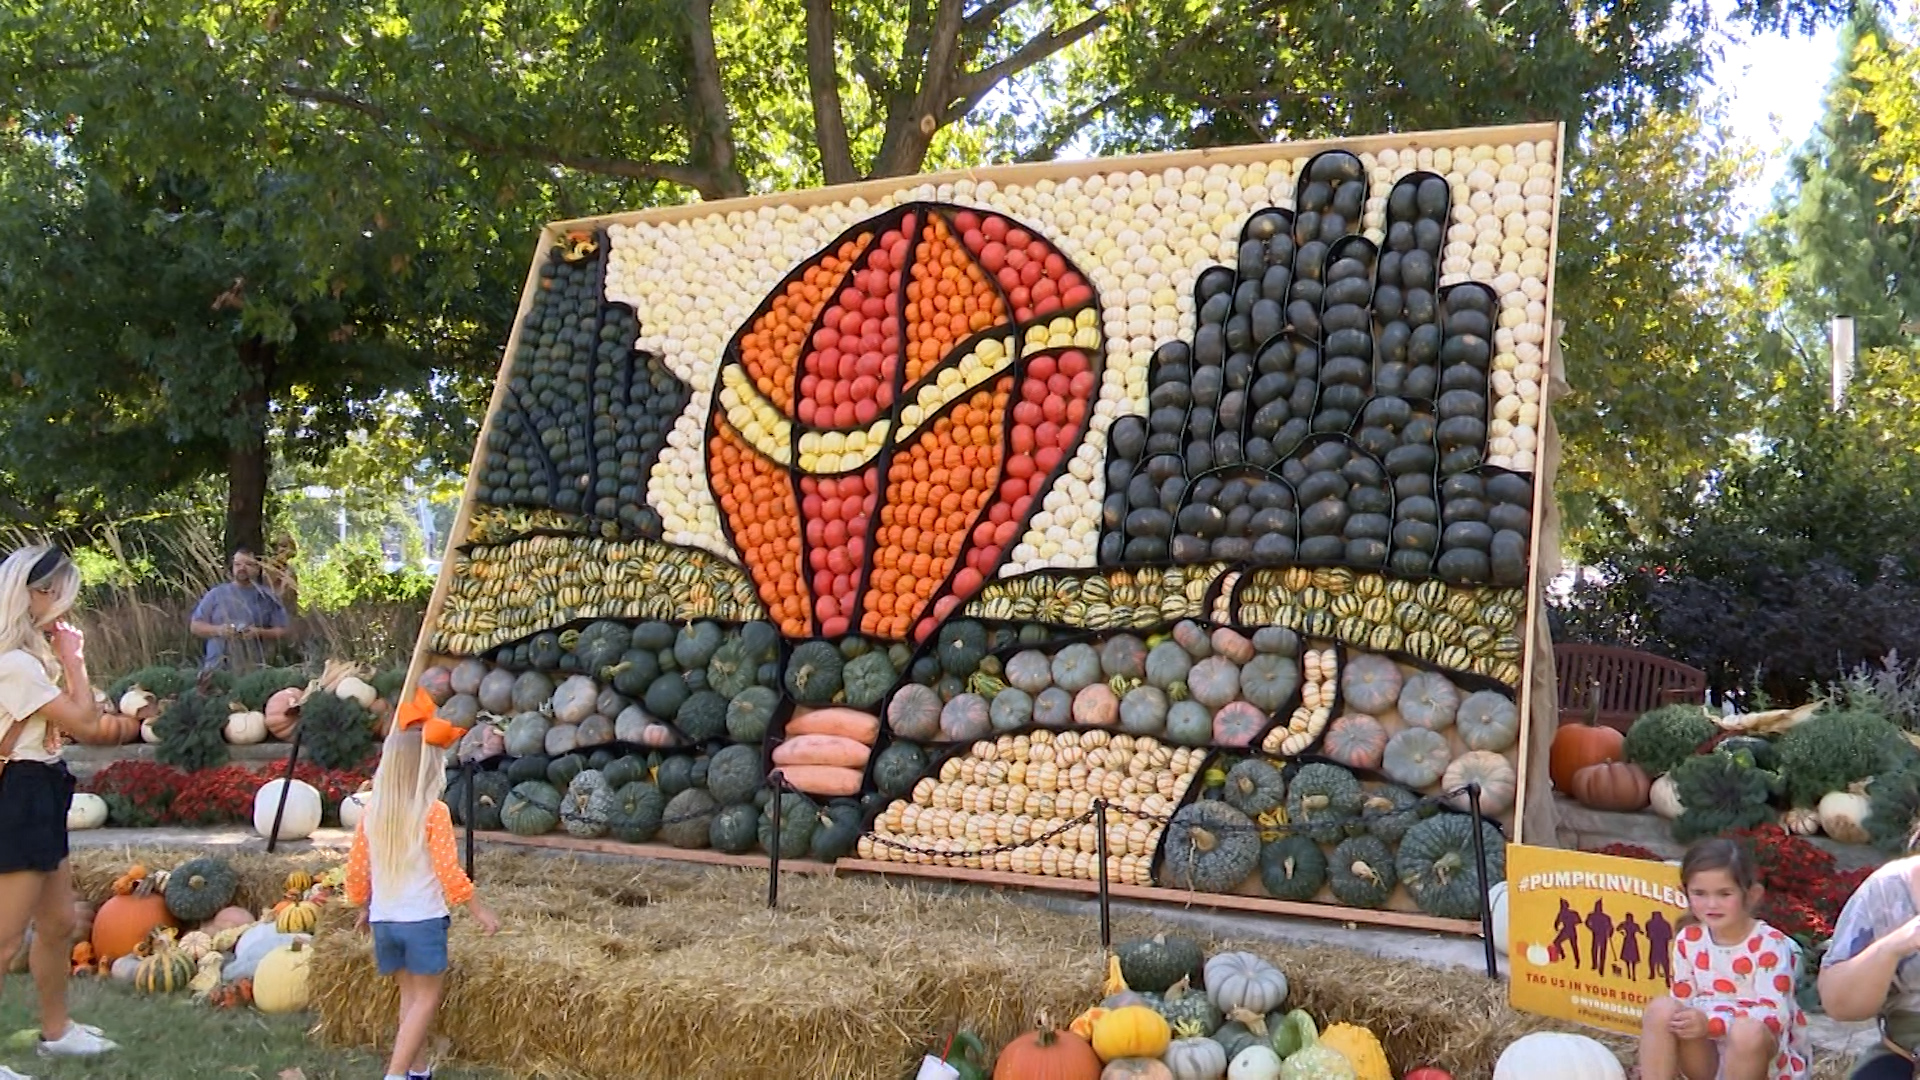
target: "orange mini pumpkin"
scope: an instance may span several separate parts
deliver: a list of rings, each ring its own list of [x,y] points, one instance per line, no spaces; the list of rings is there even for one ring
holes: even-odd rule
[[[1037,1028],[1013,1040],[1000,1052],[992,1076],[993,1080],[1099,1080],[1103,1065],[1087,1040],[1072,1032],[1056,1030],[1042,1017]]]
[[[1635,812],[1645,808],[1650,802],[1651,779],[1640,766],[1616,761],[1587,765],[1573,774],[1569,793],[1582,805],[1595,809],[1624,812]]]
[[[1111,1010],[1107,1008],[1096,1006],[1087,1010],[1074,1019],[1070,1024],[1068,1030],[1073,1033],[1082,1037],[1091,1043],[1094,1025]]]

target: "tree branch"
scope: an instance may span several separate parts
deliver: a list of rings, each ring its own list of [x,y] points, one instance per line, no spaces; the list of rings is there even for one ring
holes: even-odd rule
[[[1031,163],[1052,160],[1066,143],[1070,141],[1097,116],[1123,99],[1125,95],[1123,91],[1115,91],[1073,114],[1064,120],[1052,126],[1039,143],[1019,156],[1019,161]]]
[[[945,106],[953,98],[948,88],[959,73],[958,45],[963,22],[963,0],[939,0],[930,27],[923,21],[909,24],[901,65],[903,73],[919,69],[918,90],[908,99],[904,88],[913,83],[902,80],[901,92],[890,100],[881,150],[873,171],[874,176],[908,175],[918,170],[935,135],[944,121]],[[916,13],[924,14],[924,0],[915,0]],[[924,56],[916,46],[924,39]]]
[[[825,179],[828,184],[842,184],[857,179],[849,144],[849,137],[839,89],[836,55],[836,38],[831,0],[806,0],[807,72],[816,133]]]
[[[944,119],[950,122],[966,116],[998,83],[1040,62],[1107,26],[1109,15],[1101,10],[1069,28],[1036,36],[999,62],[981,70],[963,75],[956,82],[953,95],[960,100],[948,105]]]
[[[745,195],[746,186],[735,165],[735,142],[715,42],[712,19],[712,0],[689,0],[686,6],[689,36],[689,59],[692,70],[693,162],[706,167],[719,182],[725,195]]]
[[[988,0],[963,17],[964,27],[969,33],[987,30],[1005,14],[1014,8],[1023,5],[1028,0]]]
[[[401,126],[408,120],[416,121],[446,142],[485,155],[524,158],[593,174],[672,183],[698,191],[705,198],[724,198],[727,194],[721,178],[710,172],[679,163],[612,158],[570,153],[537,144],[494,141],[434,117],[424,110],[399,118],[382,106],[339,91],[281,83],[278,92],[295,100],[336,107],[362,115],[384,126]]]

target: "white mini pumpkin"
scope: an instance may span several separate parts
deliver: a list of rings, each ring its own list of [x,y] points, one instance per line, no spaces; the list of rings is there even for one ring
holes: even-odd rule
[[[355,701],[365,708],[372,709],[378,695],[376,690],[368,683],[356,676],[347,676],[339,681],[333,688],[335,695],[341,698]]]
[[[1511,937],[1508,887],[1505,881],[1495,883],[1488,892],[1494,944],[1497,952],[1501,955],[1508,955]]]
[[[238,745],[251,745],[264,742],[267,736],[266,715],[261,711],[241,711],[229,714],[224,730],[225,739],[228,743]]]
[[[350,831],[357,828],[367,809],[371,796],[370,791],[360,791],[349,794],[342,799],[339,808],[339,817],[342,828]]]
[[[1280,1009],[1288,997],[1289,983],[1286,976],[1275,966],[1261,957],[1245,952],[1225,952],[1213,956],[1204,963],[1203,975],[1208,997],[1224,1016],[1241,1008],[1258,1016]]]
[[[1228,1063],[1224,1047],[1211,1038],[1199,1037],[1178,1039],[1171,1043],[1163,1059],[1176,1080],[1220,1080],[1227,1075]]]
[[[295,779],[288,794],[278,836],[279,840],[295,840],[307,838],[319,827],[322,815],[322,803],[318,791],[311,785]],[[262,785],[256,793],[253,809],[253,823],[257,833],[267,838],[272,832],[283,779],[274,779]]]
[[[1232,1059],[1227,1072],[1227,1080],[1279,1080],[1282,1073],[1282,1061],[1274,1050],[1266,1046],[1256,1044],[1243,1049]]]
[[[95,829],[104,825],[108,815],[107,805],[99,795],[85,792],[77,792],[71,796],[67,816],[67,826],[70,831]]]
[[[1871,812],[1871,803],[1866,795],[1853,791],[1839,791],[1827,794],[1818,802],[1817,813],[1821,829],[1834,840],[1848,844],[1865,844],[1871,840],[1864,823]]]
[[[1496,1063],[1493,1080],[1537,1080],[1544,1077],[1553,1077],[1557,1080],[1625,1080],[1624,1068],[1612,1052],[1596,1040],[1580,1035],[1551,1032],[1538,1032],[1524,1036],[1507,1047]]]
[[[1676,820],[1685,810],[1679,799],[1676,786],[1670,774],[1666,774],[1654,780],[1650,788],[1649,797],[1652,810],[1659,816],[1668,820]]]
[[[156,717],[148,717],[141,723],[140,734],[142,742],[151,745],[156,745],[160,742],[160,738],[154,726]]]

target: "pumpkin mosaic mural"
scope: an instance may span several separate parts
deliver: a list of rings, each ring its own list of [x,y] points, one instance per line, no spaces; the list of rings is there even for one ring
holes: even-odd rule
[[[1529,594],[1544,445],[1549,286],[1559,182],[1559,128],[1537,126],[976,171],[562,223],[544,233],[415,664],[416,681],[445,704],[484,684],[479,709],[450,704],[485,828],[833,861],[919,873],[999,872],[1034,882],[1097,877],[1172,898],[1201,892],[1468,919],[1479,887],[1462,785],[1480,785],[1495,879],[1525,795]]]

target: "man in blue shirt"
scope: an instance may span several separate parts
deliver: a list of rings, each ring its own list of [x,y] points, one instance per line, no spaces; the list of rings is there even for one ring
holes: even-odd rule
[[[214,587],[199,601],[191,615],[191,633],[207,642],[202,671],[224,666],[235,671],[263,665],[267,644],[286,637],[289,617],[279,598],[259,581],[259,562],[251,551],[242,547],[233,553],[231,568],[233,580]]]

